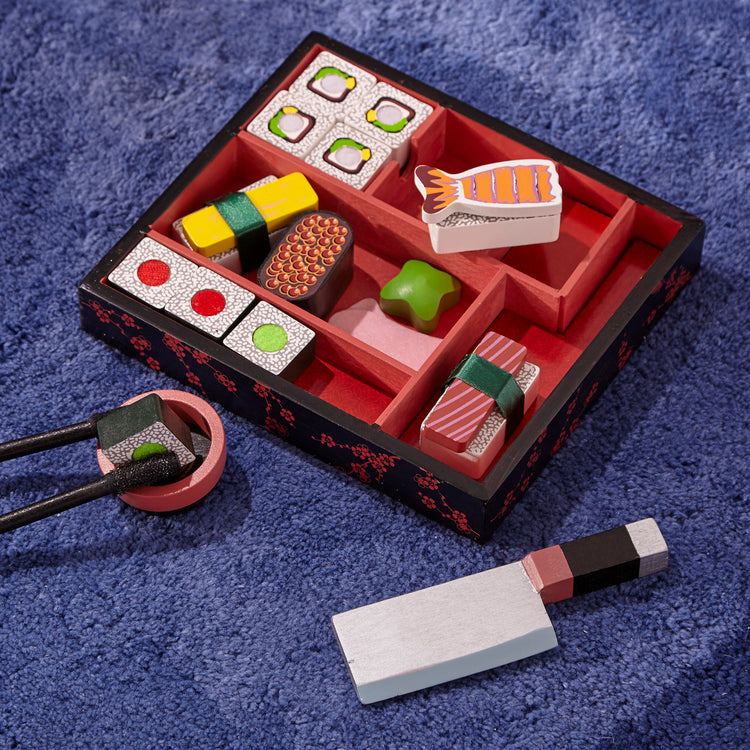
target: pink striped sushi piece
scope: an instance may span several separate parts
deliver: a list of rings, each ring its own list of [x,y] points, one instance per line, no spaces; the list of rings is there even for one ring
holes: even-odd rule
[[[456,452],[464,452],[496,405],[494,399],[461,380],[454,380],[441,397],[424,422],[422,430],[423,435],[430,440]],[[473,352],[515,376],[525,362],[527,352],[526,348],[509,338],[491,331],[483,338]]]

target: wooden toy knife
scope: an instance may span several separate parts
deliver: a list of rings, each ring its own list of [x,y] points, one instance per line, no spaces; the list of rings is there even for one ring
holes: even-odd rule
[[[521,561],[334,615],[331,622],[361,703],[375,702],[490,669],[556,647],[557,639],[544,605],[666,569],[669,551],[655,520],[650,518],[529,554]]]

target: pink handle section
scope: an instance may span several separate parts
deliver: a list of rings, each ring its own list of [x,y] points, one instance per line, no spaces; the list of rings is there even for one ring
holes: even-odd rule
[[[540,594],[545,605],[573,597],[574,589],[574,577],[560,544],[531,553],[522,559],[522,563],[533,586]]]
[[[471,442],[491,412],[495,404],[493,399],[472,386],[460,380],[455,381],[448,387],[426,419],[423,428],[423,435],[432,441],[454,452],[463,452]],[[525,361],[527,352],[526,348],[509,338],[490,331],[480,342],[473,353],[489,361],[515,376]]]

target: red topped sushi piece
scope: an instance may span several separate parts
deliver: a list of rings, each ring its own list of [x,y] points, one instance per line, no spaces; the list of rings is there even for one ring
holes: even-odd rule
[[[315,211],[298,216],[258,270],[258,285],[322,318],[328,315],[351,280],[353,273],[353,233],[350,225],[340,215],[325,211]]]

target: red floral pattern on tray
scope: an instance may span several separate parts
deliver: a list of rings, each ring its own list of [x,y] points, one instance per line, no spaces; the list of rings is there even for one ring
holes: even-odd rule
[[[471,527],[466,514],[455,508],[450,507],[445,496],[441,490],[443,483],[432,474],[428,472],[414,474],[414,480],[418,487],[417,496],[425,508],[434,514],[438,514],[462,533],[477,538],[481,535]]]
[[[253,387],[253,391],[265,402],[265,411],[266,415],[264,425],[267,430],[282,437],[287,437],[294,426],[295,418],[291,410],[285,407],[282,402],[270,388],[257,382]],[[276,411],[276,416],[272,413]]]
[[[154,345],[142,328],[131,315],[102,305],[96,299],[81,300],[82,305],[91,309],[101,323],[115,328],[120,334],[124,343],[129,344],[133,352],[137,355],[153,370],[162,371],[162,365],[154,354]],[[206,371],[230,393],[237,394],[237,384],[223,372],[215,366],[212,358],[206,353],[193,348],[167,333],[162,333],[161,342],[167,350],[171,351],[180,362],[184,371],[185,380],[203,394],[207,395],[203,380],[196,370]]]
[[[689,282],[693,275],[691,271],[684,266],[678,265],[671,272],[668,276],[661,280],[654,290],[654,294],[658,294],[664,290],[664,297],[651,311],[646,322],[647,326],[651,324],[658,316],[674,299],[682,288]]]
[[[137,324],[135,320],[131,315],[107,308],[97,301],[93,299],[88,299],[80,303],[92,310],[97,318],[102,324],[114,326],[120,332],[123,337],[131,337],[130,331],[125,329],[134,329],[138,331],[142,330],[141,326]]]
[[[364,443],[352,444],[345,444],[339,443],[332,437],[324,432],[317,436],[311,436],[312,440],[328,448],[344,449],[350,452],[354,460],[347,466],[341,466],[342,470],[351,475],[355,476],[361,481],[368,484],[381,481],[390,469],[394,468],[399,459],[394,455],[384,452],[376,452]]]

